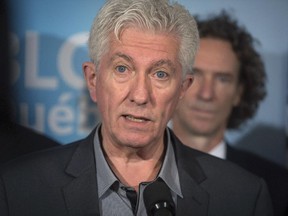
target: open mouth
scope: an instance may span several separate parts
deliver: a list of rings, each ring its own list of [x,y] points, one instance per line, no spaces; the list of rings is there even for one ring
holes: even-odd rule
[[[142,117],[137,117],[129,115],[125,115],[124,117],[128,120],[130,121],[137,122],[143,122],[150,121],[146,118]]]

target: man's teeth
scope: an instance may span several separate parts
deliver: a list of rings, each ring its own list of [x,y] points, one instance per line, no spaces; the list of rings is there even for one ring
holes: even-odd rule
[[[130,115],[126,116],[126,120],[127,119],[131,121],[138,122],[143,122],[146,120],[142,118],[135,118],[132,116],[128,116]]]

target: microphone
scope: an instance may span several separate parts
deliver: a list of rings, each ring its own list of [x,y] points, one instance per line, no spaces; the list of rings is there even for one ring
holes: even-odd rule
[[[169,187],[162,181],[156,181],[146,186],[143,193],[144,202],[148,216],[175,216],[175,207]]]

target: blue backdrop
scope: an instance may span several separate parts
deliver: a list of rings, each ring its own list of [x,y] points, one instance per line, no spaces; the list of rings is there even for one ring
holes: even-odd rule
[[[11,32],[12,41],[13,75],[12,84],[15,92],[14,107],[15,118],[19,123],[35,129],[55,139],[64,144],[85,137],[99,119],[94,104],[92,104],[86,91],[83,79],[81,66],[82,62],[89,60],[87,52],[86,42],[88,37],[88,33],[94,17],[105,0],[10,0],[11,19],[12,23]],[[227,136],[230,141],[241,148],[247,149],[281,164],[285,164],[285,125],[287,121],[287,111],[288,57],[288,30],[287,26],[288,16],[288,0],[251,0],[247,1],[229,0],[178,0],[183,4],[194,14],[204,15],[213,12],[218,12],[224,8],[232,11],[235,16],[261,43],[258,49],[264,59],[268,75],[268,96],[262,104],[255,118],[238,131],[234,132],[228,132]]]

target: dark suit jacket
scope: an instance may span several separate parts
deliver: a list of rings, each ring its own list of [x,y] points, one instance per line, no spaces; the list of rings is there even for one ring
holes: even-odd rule
[[[56,146],[60,144],[46,136],[39,133],[31,129],[9,121],[0,122],[0,164],[4,163],[10,160],[29,153]]]
[[[99,215],[98,197],[93,146],[94,130],[86,139],[77,142],[41,152],[12,162],[5,166],[0,174],[0,216],[6,216],[82,216],[86,215],[94,216]],[[194,150],[181,144],[179,140],[172,134],[171,137],[176,156],[181,186],[184,198],[178,198],[176,216],[182,216],[189,215],[202,216],[206,215],[213,216],[270,216],[272,209],[271,203],[266,185],[263,180],[257,177],[234,164]]]
[[[248,152],[234,148],[227,144],[227,154],[226,156],[228,160],[233,162],[239,165],[249,171],[263,178],[266,182],[272,199],[272,203],[274,207],[274,212],[275,216],[288,216],[288,170],[276,164],[254,154]]]

